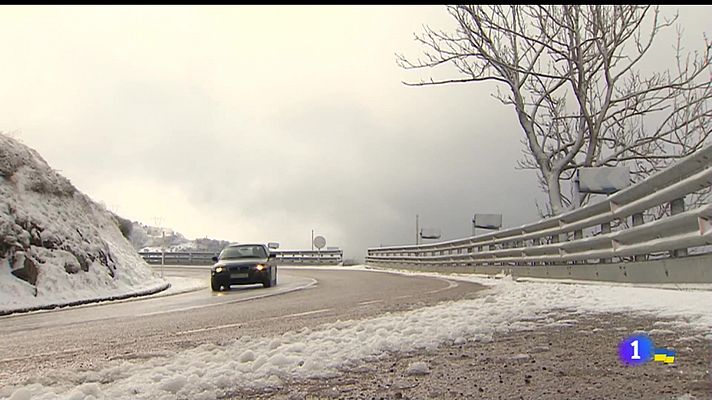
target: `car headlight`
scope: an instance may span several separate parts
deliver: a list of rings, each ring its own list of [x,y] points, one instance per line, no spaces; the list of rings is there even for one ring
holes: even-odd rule
[[[215,267],[215,271],[216,273],[220,273],[225,269],[222,267],[217,267],[216,269]]]
[[[263,264],[257,264],[256,267],[257,270],[260,271],[264,269],[265,269],[266,266]]]

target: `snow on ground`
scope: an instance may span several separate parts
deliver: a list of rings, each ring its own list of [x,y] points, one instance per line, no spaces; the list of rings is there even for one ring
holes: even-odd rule
[[[166,276],[165,279],[170,282],[171,286],[170,288],[153,296],[164,296],[188,292],[203,289],[209,287],[209,279],[205,278],[198,279],[197,278],[170,276]]]
[[[157,291],[159,292],[148,291],[152,294],[141,294],[141,298],[150,298],[161,297],[185,293],[209,288],[209,280],[205,279],[171,276],[166,276],[165,279],[170,285],[168,289]],[[102,301],[97,301],[82,305],[76,305],[76,307],[87,307],[102,303]],[[131,301],[136,300],[136,296],[125,299],[110,300],[106,300],[114,302]],[[50,312],[53,310],[42,309],[38,310],[32,310],[31,313],[39,313]]]
[[[583,313],[617,312],[674,318],[690,330],[690,335],[700,335],[712,340],[709,330],[712,326],[712,295],[706,291],[686,291],[650,288],[529,282],[515,282],[508,278],[495,280],[471,277],[490,286],[480,298],[447,303],[405,312],[387,314],[371,319],[330,323],[311,329],[289,332],[277,337],[243,337],[228,345],[207,344],[168,356],[140,362],[118,361],[100,370],[49,372],[22,387],[0,389],[0,395],[14,399],[172,399],[176,398],[213,399],[234,388],[248,386],[258,388],[282,385],[287,378],[328,377],[338,373],[339,368],[347,368],[385,356],[389,352],[406,352],[422,349],[436,349],[440,344],[463,343],[467,341],[491,341],[496,334],[541,327],[566,325]],[[428,365],[412,365],[413,374],[424,371]]]
[[[0,313],[31,308],[71,304],[79,302],[116,297],[165,289],[169,284],[157,276],[132,247],[120,231],[116,220],[108,211],[75,188],[68,180],[49,167],[38,153],[13,139],[0,134]]]

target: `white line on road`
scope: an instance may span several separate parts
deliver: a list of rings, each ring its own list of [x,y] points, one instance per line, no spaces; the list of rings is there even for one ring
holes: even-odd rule
[[[283,290],[279,290],[262,294],[238,299],[225,302],[221,302],[187,307],[140,314],[137,316],[149,316],[162,314],[172,312],[185,311],[204,308],[229,304],[231,304],[273,296],[284,294],[300,290],[309,288],[316,285],[319,282],[315,279],[310,279],[309,283],[292,288]]]
[[[226,324],[212,327],[195,329],[191,330],[183,331],[175,333],[175,335],[183,335],[200,332],[204,332],[235,327],[238,327],[245,324],[245,322],[239,322],[241,323]],[[306,312],[291,314],[286,315],[267,318],[264,320],[269,320],[282,319],[303,316],[324,313],[332,310],[332,307],[327,309],[323,309]]]
[[[357,304],[360,306],[361,306],[378,303],[382,303],[384,301],[381,299],[379,300],[367,301],[359,303]]]
[[[442,280],[448,283],[448,286],[444,288],[431,291],[427,292],[427,294],[434,294],[439,292],[448,290],[460,286],[457,282],[450,280],[440,278],[436,278]]]
[[[199,332],[204,332],[216,330],[229,328],[233,327],[237,327],[244,324],[244,322],[239,323],[229,324],[206,328],[202,328],[184,331],[181,331],[174,334],[177,335],[184,335]]]
[[[282,319],[285,318],[296,317],[310,315],[316,314],[323,313],[333,310],[332,308],[327,308],[329,309],[323,309],[306,312],[291,314],[283,316],[279,316],[267,318],[266,320]]]

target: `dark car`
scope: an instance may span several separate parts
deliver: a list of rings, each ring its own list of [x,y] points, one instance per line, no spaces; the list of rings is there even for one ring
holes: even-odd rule
[[[271,252],[267,246],[260,244],[236,244],[224,248],[218,257],[213,257],[214,264],[211,269],[211,287],[213,291],[218,291],[222,288],[229,289],[231,285],[261,283],[265,287],[270,287],[277,284],[277,275],[276,254]]]

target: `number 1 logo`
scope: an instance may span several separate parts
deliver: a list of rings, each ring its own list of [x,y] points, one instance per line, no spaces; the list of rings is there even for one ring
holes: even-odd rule
[[[631,357],[632,360],[640,360],[641,358],[638,350],[639,340],[636,340],[632,342],[631,345],[633,348],[633,353]]]
[[[633,366],[640,365],[652,360],[654,355],[654,345],[652,340],[646,335],[634,335],[626,338],[620,343],[618,348],[619,358],[622,363]]]

